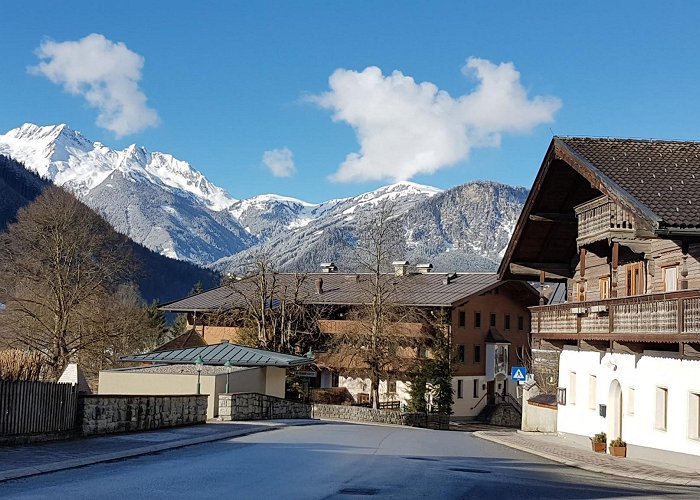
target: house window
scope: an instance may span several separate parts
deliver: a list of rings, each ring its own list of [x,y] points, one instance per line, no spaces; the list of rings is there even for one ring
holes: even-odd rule
[[[475,312],[474,315],[474,327],[476,328],[480,328],[481,326],[481,313],[479,312]]]
[[[586,301],[586,281],[582,281],[577,284],[576,288],[577,296],[576,294],[576,299],[578,302],[582,302]]]
[[[566,388],[562,388],[560,387],[558,388],[557,389],[557,403],[560,405],[566,405],[567,402],[566,397]]]
[[[463,328],[464,326],[465,328],[465,312],[463,311],[459,311],[459,327]]]
[[[505,330],[509,330],[510,328],[510,315],[506,314],[504,318],[504,328]]]
[[[694,393],[689,393],[689,421],[688,436],[692,439],[700,439],[700,394]]]
[[[575,406],[576,402],[576,372],[570,372],[569,377],[569,392],[568,399],[570,404]]]
[[[627,404],[626,413],[629,415],[634,415],[635,395],[635,391],[634,387],[629,387],[627,393]]]
[[[597,409],[596,401],[597,391],[597,377],[594,375],[589,375],[589,408],[595,410]]]
[[[523,363],[524,363],[525,359],[525,350],[524,346],[519,346],[517,347],[516,348],[516,353],[517,361]]]
[[[491,313],[490,316],[490,326],[492,327],[496,327],[496,315],[495,313]]]
[[[465,345],[461,344],[459,345],[458,346],[458,360],[460,363],[464,363],[465,361]]]
[[[475,345],[474,348],[474,363],[480,363],[480,358],[481,346],[479,345]]]
[[[671,266],[669,267],[662,267],[662,278],[664,286],[664,291],[667,292],[676,291],[678,288],[678,266]]]
[[[397,381],[394,379],[389,379],[387,382],[387,392],[390,393],[396,393],[397,389]]]
[[[610,277],[606,276],[606,277],[599,278],[599,298],[602,300],[610,298]]]
[[[627,289],[627,295],[629,296],[643,294],[644,292],[643,280],[644,272],[643,261],[626,265]]]
[[[461,380],[457,380],[457,398],[459,399],[463,399],[463,380],[459,379]]]
[[[518,330],[520,331],[524,330],[524,317],[522,316],[518,316]]]
[[[427,358],[427,347],[425,346],[420,346],[417,348],[417,352],[418,358],[424,359]]]
[[[668,393],[668,388],[658,387],[656,389],[656,405],[655,424],[655,428],[659,430],[667,430],[667,415]]]
[[[478,398],[479,396],[479,383],[478,379],[474,379],[473,382],[473,398]]]

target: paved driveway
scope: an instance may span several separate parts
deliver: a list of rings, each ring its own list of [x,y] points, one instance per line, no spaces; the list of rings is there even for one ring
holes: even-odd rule
[[[690,488],[663,486],[595,474],[560,465],[472,437],[467,433],[336,423],[283,428],[284,429],[164,452],[147,456],[0,483],[0,498],[89,498],[110,499],[160,498],[313,499],[338,498],[488,498],[495,499],[555,498],[672,497],[698,498],[698,491]]]

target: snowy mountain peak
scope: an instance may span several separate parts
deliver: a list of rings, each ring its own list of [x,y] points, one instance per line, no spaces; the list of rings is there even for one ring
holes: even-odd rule
[[[214,185],[188,163],[162,153],[151,153],[143,147],[133,144],[121,151],[112,149],[99,142],[90,141],[76,131],[64,124],[45,126],[27,123],[0,136],[0,154],[7,154],[56,184],[66,186],[83,196],[101,184],[113,171],[120,171],[136,182],[143,181],[159,185],[169,190],[179,190],[194,198],[197,202],[214,211],[223,210],[237,201],[222,189]]]

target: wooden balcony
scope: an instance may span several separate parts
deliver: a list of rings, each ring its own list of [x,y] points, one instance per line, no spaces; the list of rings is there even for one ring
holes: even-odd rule
[[[685,290],[683,291],[618,298],[604,300],[531,307],[532,320],[531,333],[541,339],[624,340],[639,342],[662,342],[691,341],[700,342],[700,290]]]
[[[634,216],[631,212],[612,202],[607,197],[603,196],[574,207],[578,222],[578,231],[577,244],[581,246],[598,241],[616,237],[627,238],[634,237],[636,228]]]

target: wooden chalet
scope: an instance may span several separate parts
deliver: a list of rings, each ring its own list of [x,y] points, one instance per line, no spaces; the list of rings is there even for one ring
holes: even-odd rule
[[[623,139],[555,137],[549,146],[500,267],[499,278],[561,283],[566,289],[566,302],[530,307],[535,380],[558,397],[556,431],[589,436],[604,430],[610,439],[621,436],[630,444],[700,456],[700,142]]]

